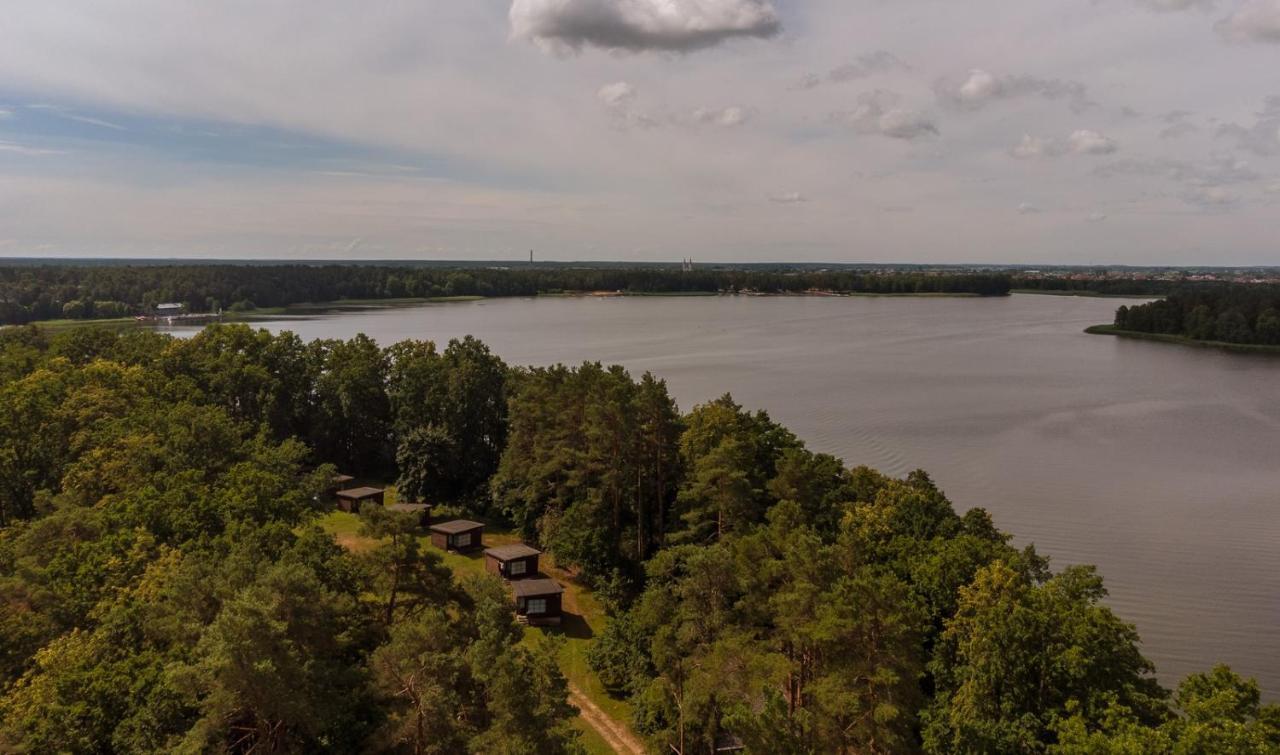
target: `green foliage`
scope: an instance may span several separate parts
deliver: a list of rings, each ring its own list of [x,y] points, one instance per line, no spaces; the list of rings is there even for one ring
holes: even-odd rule
[[[630,697],[635,727],[655,750],[702,753],[736,737],[754,752],[1266,753],[1280,750],[1280,708],[1261,704],[1257,686],[1222,668],[1186,679],[1172,700],[1152,679],[1134,630],[1104,607],[1102,579],[1083,566],[1053,574],[1033,549],[1016,550],[982,509],[958,515],[939,486],[920,470],[900,480],[811,451],[762,412],[748,413],[727,395],[681,416],[661,380],[598,364],[511,371],[478,341],[404,342],[384,350],[367,338],[311,343],[237,326],[214,326],[186,342],[144,332],[74,331],[49,338],[32,328],[0,331],[0,750],[23,752],[578,752],[556,641],[526,640],[501,581],[485,575],[459,583],[422,541],[416,518],[371,505],[360,513],[366,548],[350,554],[311,522],[336,470],[399,475],[402,495],[500,513],[597,588],[614,617],[592,643],[587,659],[611,693]],[[1275,328],[1274,307],[1256,315],[1238,301],[1225,315],[1202,301],[1188,312],[1216,337],[1262,336]],[[492,279],[458,275],[441,286],[483,292]],[[411,290],[413,276],[400,276],[387,290]]]
[[[0,264],[0,325],[61,318],[117,317],[129,312],[149,311],[160,302],[181,302],[189,312],[216,312],[220,302],[232,302],[231,311],[348,299],[459,296],[532,296],[542,292],[579,291],[679,292],[756,291],[780,293],[819,290],[858,293],[968,293],[995,296],[1009,293],[1009,276],[998,274],[883,273],[852,270],[818,271],[807,269],[702,269],[685,273],[673,267],[546,267],[512,268],[431,265],[399,266],[343,264],[319,265],[237,265],[215,264],[167,265],[36,265]]]
[[[561,366],[534,369],[518,374],[510,400],[511,434],[492,484],[494,500],[527,538],[550,545],[560,563],[579,567],[587,579],[597,582],[608,581],[620,572],[638,576],[643,558],[661,543],[669,524],[680,464],[672,445],[679,431],[679,418],[663,382],[646,375],[637,384],[624,369],[589,363],[575,370]]]
[[[1182,336],[1190,339],[1242,344],[1280,345],[1280,286],[1272,284],[1201,284],[1178,286],[1163,299],[1146,304],[1122,307],[1116,312],[1115,325],[1122,330]]]

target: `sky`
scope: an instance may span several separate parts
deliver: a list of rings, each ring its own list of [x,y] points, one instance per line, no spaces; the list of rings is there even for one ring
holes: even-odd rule
[[[496,260],[635,260],[1241,265],[1280,264],[1280,0],[534,0],[218,0],[7,0],[0,23],[0,256]]]

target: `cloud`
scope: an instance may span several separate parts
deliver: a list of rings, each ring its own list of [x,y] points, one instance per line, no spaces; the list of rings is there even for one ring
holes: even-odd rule
[[[1263,43],[1280,44],[1280,0],[1246,0],[1238,9],[1220,21],[1216,26],[1217,31],[1228,41],[1242,43]]]
[[[1095,212],[1087,215],[1087,221],[1096,223],[1104,221],[1108,219],[1108,215],[1104,213],[1099,212]]]
[[[1061,142],[1050,139],[1046,139],[1029,135],[1024,135],[1021,142],[1011,150],[1011,155],[1020,159],[1031,159],[1048,156],[1054,156],[1062,154],[1063,146]]]
[[[643,128],[653,128],[658,126],[659,122],[652,117],[634,108],[634,102],[637,96],[637,89],[628,82],[620,81],[601,86],[596,93],[597,98],[604,106],[618,128],[636,127]]]
[[[1191,187],[1200,188],[1222,187],[1227,185],[1253,183],[1261,179],[1261,175],[1254,171],[1247,162],[1227,155],[1219,155],[1204,163],[1194,163],[1186,161],[1167,159],[1138,159],[1120,160],[1101,166],[1094,171],[1095,175],[1106,178],[1125,175],[1129,176],[1163,178]]]
[[[1138,5],[1156,12],[1175,12],[1193,9],[1210,10],[1215,6],[1217,0],[1136,0]]]
[[[979,110],[994,102],[1029,97],[1038,97],[1051,100],[1066,99],[1074,111],[1084,110],[1092,106],[1087,96],[1087,88],[1081,83],[1067,80],[1045,79],[1032,76],[997,76],[985,70],[974,68],[963,78],[943,78],[934,83],[934,92],[940,102],[950,107],[965,110]]]
[[[1224,209],[1232,207],[1239,203],[1239,197],[1232,193],[1222,186],[1206,186],[1196,188],[1184,193],[1181,198],[1188,204],[1206,209]]]
[[[772,202],[780,204],[798,204],[808,202],[807,198],[798,192],[786,192],[772,195],[768,198]]]
[[[794,89],[813,89],[825,83],[836,84],[867,78],[876,74],[902,70],[910,70],[910,66],[891,53],[882,50],[859,56],[851,62],[832,68],[824,76],[813,73],[808,74],[795,85]]]
[[[1258,155],[1267,156],[1280,153],[1280,96],[1273,96],[1266,99],[1262,109],[1257,114],[1257,119],[1253,125],[1249,126],[1233,123],[1220,125],[1217,131],[1217,136],[1235,141],[1238,147]]]
[[[689,52],[714,46],[728,39],[738,37],[769,38],[781,31],[781,20],[771,0],[514,0],[509,13],[512,37],[534,42],[544,49],[556,53],[576,53],[587,47],[634,52],[652,51]]]
[[[1100,155],[1113,153],[1118,149],[1115,141],[1095,131],[1087,129],[1081,129],[1072,133],[1068,139],[1068,144],[1071,151],[1080,154]]]
[[[0,141],[0,152],[20,155],[25,156],[46,156],[67,154],[61,150],[32,147],[8,141]]]
[[[1036,214],[1041,212],[1040,208],[1028,202],[1023,202],[1018,205],[1016,209],[1017,212],[1024,215],[1029,214]]]
[[[13,114],[11,110],[0,108],[0,120],[6,120],[12,118]]]
[[[856,107],[850,111],[844,111],[831,114],[832,120],[846,124],[863,134],[877,134],[896,139],[912,140],[940,133],[932,117],[918,111],[898,107],[901,97],[895,93],[885,90],[876,90],[858,96]]]
[[[1160,131],[1159,136],[1163,139],[1175,139],[1200,131],[1198,127],[1186,120],[1193,114],[1184,110],[1175,110],[1167,113],[1162,117],[1162,121],[1168,125]]]
[[[1064,139],[1034,137],[1030,135],[1024,135],[1020,143],[1009,152],[1013,157],[1021,159],[1032,159],[1044,157],[1056,157],[1070,153],[1088,155],[1101,155],[1114,153],[1118,148],[1116,141],[1093,130],[1079,129]]]
[[[700,125],[709,125],[729,128],[743,125],[749,121],[752,116],[751,111],[741,106],[731,106],[722,108],[699,108],[692,113],[693,122]]]
[[[635,87],[626,81],[620,81],[602,86],[597,92],[598,99],[607,106],[611,108],[621,107],[635,99],[636,93]]]

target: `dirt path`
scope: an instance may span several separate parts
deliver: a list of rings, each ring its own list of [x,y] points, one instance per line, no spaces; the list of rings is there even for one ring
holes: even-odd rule
[[[613,719],[596,705],[575,685],[569,683],[569,702],[579,709],[581,718],[589,724],[612,747],[614,751],[623,755],[645,755],[646,749],[626,727]]]

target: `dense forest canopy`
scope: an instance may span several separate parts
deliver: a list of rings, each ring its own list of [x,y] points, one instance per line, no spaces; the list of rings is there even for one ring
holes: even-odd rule
[[[772,293],[793,293],[814,290],[845,293],[907,294],[960,293],[994,296],[1008,294],[1010,284],[1007,275],[963,273],[713,269],[552,267],[433,267],[373,265],[106,265],[46,265],[0,265],[0,324],[17,324],[50,319],[101,319],[148,313],[159,303],[181,303],[190,312],[212,312],[223,308],[240,310],[352,299],[387,299],[409,297],[500,296],[531,296],[541,293],[611,291],[639,293],[703,293],[753,291]]]
[[[1122,306],[1116,311],[1115,326],[1118,330],[1178,336],[1200,341],[1280,346],[1280,284],[1201,284],[1180,287],[1161,300],[1134,306]]]
[[[1086,566],[1055,572],[1032,548],[1016,549],[981,508],[960,515],[925,472],[897,480],[814,451],[763,412],[746,410],[727,395],[681,413],[661,379],[599,364],[531,369],[509,367],[475,339],[378,345],[366,337],[310,343],[241,326],[212,326],[187,341],[145,331],[5,329],[0,339],[0,750],[36,753],[267,752],[538,753],[579,751],[553,634],[524,641],[497,578],[457,579],[414,532],[411,519],[371,505],[361,515],[372,549],[349,552],[315,524],[334,470],[398,481],[403,493],[513,528],[597,590],[613,617],[593,642],[589,662],[612,693],[631,701],[632,725],[654,752],[707,753],[732,740],[757,753],[1268,753],[1280,751],[1280,707],[1262,704],[1256,684],[1220,667],[1189,678],[1172,694],[1156,683],[1133,628],[1106,608],[1100,575]]]

